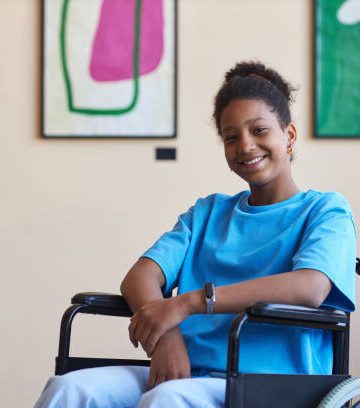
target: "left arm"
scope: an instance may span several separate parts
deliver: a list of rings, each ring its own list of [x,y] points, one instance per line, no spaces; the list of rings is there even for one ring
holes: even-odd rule
[[[319,308],[331,290],[331,283],[326,275],[316,270],[308,269],[302,269],[296,271],[278,274],[250,280],[234,284],[216,287],[216,298],[215,313],[239,313],[252,304],[261,301],[273,303],[284,303]],[[148,303],[139,309],[132,318],[129,330],[136,335],[137,340],[142,344],[147,343],[147,352],[151,354],[156,344],[163,334],[177,325],[191,314],[205,313],[205,304],[203,290],[201,289],[182,294],[169,299],[158,300]],[[148,338],[148,332],[152,333]]]
[[[261,301],[272,303],[279,303],[301,305],[316,308],[321,305],[331,290],[331,283],[326,275],[318,271],[310,269],[304,269],[296,271],[273,275],[224,286],[216,287],[216,298],[215,313],[238,313],[243,311],[252,304]],[[179,295],[184,297],[183,302],[189,304],[189,314],[198,313],[204,313],[205,307],[202,290]]]

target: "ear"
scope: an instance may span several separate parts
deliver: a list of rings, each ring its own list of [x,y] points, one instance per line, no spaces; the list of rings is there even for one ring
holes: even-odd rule
[[[295,143],[297,139],[297,130],[295,124],[292,122],[291,121],[287,127],[286,127],[285,131],[287,138],[287,145],[289,146],[293,146]]]

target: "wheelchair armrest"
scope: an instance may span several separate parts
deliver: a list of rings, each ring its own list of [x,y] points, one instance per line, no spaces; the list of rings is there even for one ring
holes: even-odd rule
[[[348,318],[345,311],[319,308],[318,309],[301,306],[285,304],[276,304],[261,302],[257,302],[246,309],[246,313],[250,321],[254,319],[259,322],[263,317],[266,322],[269,318],[272,319],[279,320],[280,324],[282,319],[283,319],[295,322],[302,322],[330,324],[347,324]]]
[[[83,313],[88,313],[120,316],[129,317],[133,314],[125,299],[121,295],[96,292],[82,292],[78,293],[72,297],[71,302],[74,305],[84,305],[84,308],[80,311]]]
[[[121,295],[93,292],[82,292],[73,296],[71,300],[72,305],[64,312],[61,322],[59,342],[58,355],[56,359],[56,367],[55,374],[60,375],[70,371],[82,368],[87,368],[108,365],[149,365],[149,360],[114,359],[74,357],[69,357],[71,330],[73,320],[78,313],[106,315],[111,316],[129,317],[133,314],[126,301]]]
[[[309,308],[309,307],[284,304],[274,304],[262,302],[257,302],[249,307],[235,317],[230,328],[228,340],[228,354],[227,377],[236,376],[238,372],[238,368],[240,348],[240,336],[241,330],[246,322],[253,323],[262,323],[280,325],[329,330],[335,333],[339,343],[344,344],[346,343],[347,334],[349,326],[349,318],[346,312],[337,310]],[[338,373],[342,373],[346,371],[346,367],[341,362],[341,355],[334,363],[336,370],[340,367]]]

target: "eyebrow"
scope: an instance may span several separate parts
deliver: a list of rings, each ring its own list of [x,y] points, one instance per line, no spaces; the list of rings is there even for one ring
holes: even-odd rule
[[[255,117],[257,118],[250,119],[244,122],[245,125],[247,125],[247,124],[255,122],[259,120],[263,120],[266,118],[260,117]],[[224,128],[222,128],[222,131],[232,130],[238,127],[236,126],[231,125],[229,126],[228,126]]]

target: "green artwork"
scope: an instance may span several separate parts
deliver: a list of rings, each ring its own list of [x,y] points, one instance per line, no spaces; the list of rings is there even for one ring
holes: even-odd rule
[[[43,137],[90,138],[176,138],[177,110],[176,45],[177,27],[176,20],[177,0],[42,0],[43,7],[42,104],[42,133]]]
[[[315,137],[353,138],[360,137],[360,0],[315,0],[315,115]]]

